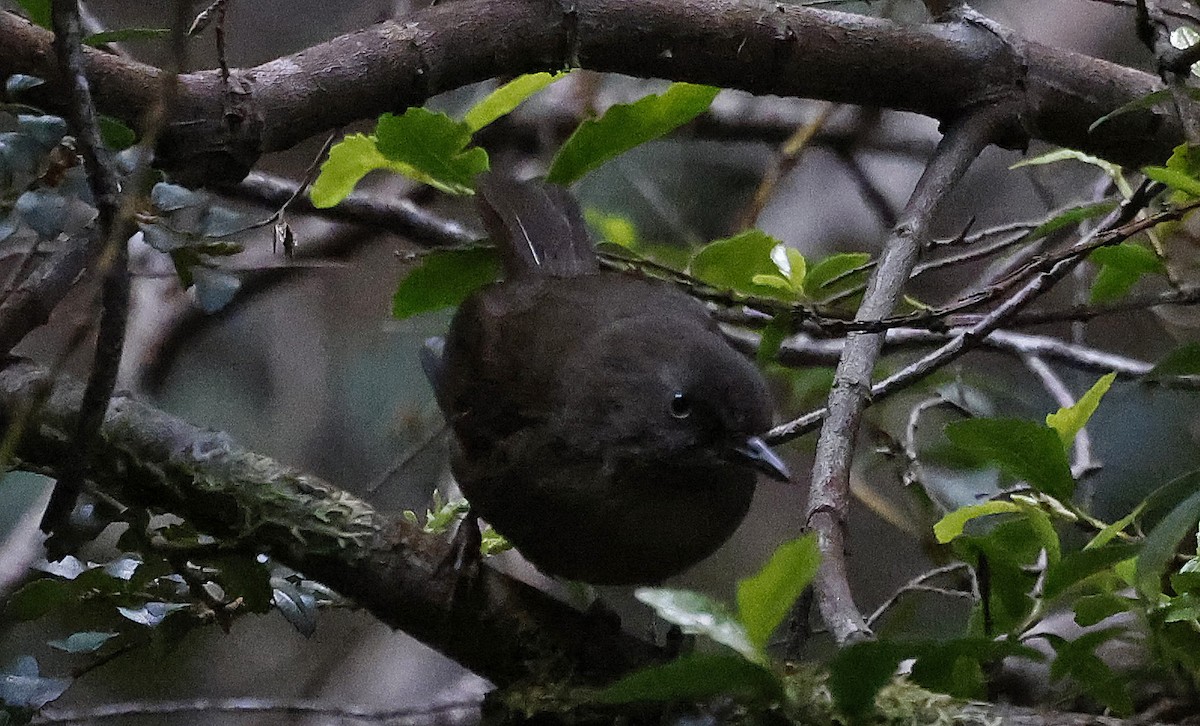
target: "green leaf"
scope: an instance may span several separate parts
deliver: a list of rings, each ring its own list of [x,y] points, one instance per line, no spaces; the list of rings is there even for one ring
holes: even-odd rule
[[[1083,221],[1103,215],[1113,210],[1117,204],[1110,201],[1104,201],[1076,206],[1065,210],[1031,230],[1027,236],[1026,241],[1035,241],[1063,228],[1076,225]]]
[[[1075,485],[1065,453],[1058,435],[1053,429],[1020,419],[997,419],[979,418],[948,424],[945,430],[947,436],[954,445],[974,455],[980,460],[994,464],[1003,472],[1019,480],[1024,481],[1037,490],[1063,500],[1070,499]]]
[[[764,567],[756,574],[739,582],[737,589],[738,614],[751,643],[761,650],[765,648],[771,635],[788,614],[794,603],[816,574],[820,557],[815,533],[810,533],[779,546]]]
[[[1022,513],[1026,517],[1034,538],[1040,547],[1045,553],[1048,564],[1052,566],[1061,560],[1061,543],[1057,531],[1050,520],[1049,515],[1040,506],[1020,501],[1016,501]]]
[[[786,273],[787,277],[794,291],[803,295],[806,291],[804,286],[806,281],[807,271],[807,261],[799,251],[793,248],[780,246],[786,263],[786,271],[777,258],[776,261],[782,271]]]
[[[272,601],[272,588],[270,582],[270,574],[267,566],[251,556],[234,554],[213,558],[204,558],[198,563],[207,568],[214,568],[218,571],[213,575],[213,579],[220,585],[228,601],[241,597],[245,607],[249,612],[260,613],[268,612]]]
[[[350,194],[358,182],[371,171],[390,167],[388,160],[377,150],[375,138],[361,134],[350,134],[331,147],[327,158],[322,165],[319,173],[310,188],[310,199],[316,208],[326,208],[334,206]]]
[[[601,117],[585,120],[567,140],[556,154],[546,178],[550,182],[567,186],[609,160],[639,145],[660,137],[691,120],[708,108],[719,91],[713,87],[680,83],[675,83],[662,95],[651,95],[630,104],[613,105]]]
[[[1140,504],[1123,518],[1105,526],[1102,530],[1085,545],[1084,550],[1102,547],[1110,542],[1120,533],[1129,527],[1140,515],[1145,505]]]
[[[1093,575],[1112,568],[1117,563],[1137,556],[1141,548],[1140,543],[1121,543],[1109,546],[1070,553],[1048,568],[1044,588],[1044,594],[1047,599],[1053,599],[1064,592],[1073,585]]]
[[[849,719],[849,723],[858,723],[875,711],[875,699],[879,691],[892,679],[900,662],[910,655],[912,648],[886,641],[860,642],[839,651],[831,663],[828,685],[836,708]]]
[[[482,148],[465,149],[470,142],[471,132],[465,124],[454,121],[444,114],[432,112],[420,107],[409,108],[402,117],[384,113],[379,120],[375,133],[379,152],[388,159],[392,166],[404,169],[402,173],[451,194],[472,194],[474,176],[489,169],[488,156]]]
[[[1151,601],[1155,601],[1162,592],[1161,577],[1168,572],[1168,567],[1173,561],[1178,545],[1184,537],[1193,532],[1200,517],[1200,491],[1197,491],[1177,505],[1146,537],[1143,552],[1137,557],[1136,584],[1138,592]]]
[[[51,0],[17,0],[17,2],[24,11],[31,22],[47,30],[51,30]]]
[[[398,287],[393,299],[393,317],[404,319],[416,314],[457,305],[482,286],[495,280],[499,274],[500,266],[494,249],[481,247],[437,250],[424,255],[419,266],[411,270]]]
[[[948,694],[960,698],[984,698],[984,664],[994,664],[1007,657],[1019,657],[1035,661],[1045,660],[1042,654],[1027,646],[1011,641],[968,637],[935,643],[922,643],[916,652],[917,658],[912,669],[911,677],[914,682],[928,689]]]
[[[1127,611],[1137,606],[1136,600],[1111,593],[1101,593],[1080,597],[1074,604],[1074,619],[1077,624],[1083,627],[1089,627],[1117,614]]]
[[[1080,685],[1085,692],[1102,703],[1118,715],[1127,716],[1133,712],[1133,703],[1127,687],[1127,679],[1116,674],[1094,651],[1098,646],[1124,633],[1121,628],[1109,628],[1087,633],[1073,640],[1067,640],[1060,637],[1048,637],[1048,641],[1056,651],[1056,656],[1051,665],[1050,674],[1052,679],[1070,678]]]
[[[119,635],[114,632],[83,631],[74,633],[65,639],[49,641],[48,645],[53,648],[74,654],[97,652],[107,641]]]
[[[684,634],[701,634],[736,651],[748,660],[761,661],[764,657],[750,640],[744,627],[725,605],[703,594],[691,591],[665,588],[643,588],[636,589],[635,595],[637,599],[653,608],[662,619],[678,626]]]
[[[1200,197],[1200,180],[1188,174],[1164,167],[1148,166],[1141,169],[1142,173],[1152,180],[1162,183],[1176,190],[1184,193],[1192,197]]]
[[[779,299],[788,299],[795,297],[789,292],[784,293],[778,288],[755,282],[755,277],[765,275],[779,277],[780,269],[771,256],[772,250],[781,243],[773,237],[757,229],[752,229],[732,237],[711,242],[700,249],[692,259],[689,269],[693,276],[717,288],[728,289],[746,294],[761,295]]]
[[[351,134],[333,146],[310,190],[310,197],[317,208],[332,207],[351,193],[358,182],[369,172],[382,169],[402,174],[452,194],[471,194],[474,175],[488,169],[487,153],[481,148],[465,149],[470,140],[470,130],[465,124],[453,121],[446,115],[415,107],[407,110],[403,116],[388,114],[381,115],[373,135]]]
[[[870,255],[866,253],[840,253],[827,257],[810,267],[804,279],[804,288],[807,294],[815,299],[821,297],[821,293],[833,293],[833,289],[825,290],[826,286],[840,287],[844,283],[855,284],[856,280],[865,270],[852,275],[851,272],[857,270],[870,261]]]
[[[1173,148],[1172,154],[1165,165],[1167,169],[1184,174],[1193,178],[1200,177],[1200,150],[1184,142]]]
[[[793,326],[790,312],[776,315],[768,325],[761,332],[759,347],[756,352],[756,360],[761,365],[765,365],[773,361],[778,353],[783,342],[791,332]]]
[[[609,214],[593,208],[586,208],[584,212],[585,221],[603,240],[627,250],[636,250],[638,246],[638,235],[636,227],[630,219],[618,214]]]
[[[1145,375],[1146,379],[1152,380],[1189,375],[1200,375],[1200,342],[1192,342],[1184,345],[1170,352],[1162,359]]]
[[[94,47],[110,43],[115,43],[139,40],[154,40],[168,37],[171,31],[166,28],[127,28],[95,33],[87,36],[83,40],[84,44]]]
[[[37,619],[72,601],[72,590],[69,584],[60,580],[44,578],[27,583],[8,598],[6,609],[7,616],[15,621],[25,621]]]
[[[1152,251],[1138,244],[1124,243],[1118,245],[1096,249],[1089,255],[1089,259],[1101,266],[1091,290],[1090,297],[1092,303],[1108,302],[1121,297],[1145,274],[1162,274],[1165,270],[1163,263]]]
[[[1065,448],[1070,447],[1079,431],[1083,429],[1097,408],[1104,394],[1108,391],[1116,376],[1115,372],[1101,377],[1093,386],[1070,407],[1060,408],[1057,412],[1046,415],[1046,424],[1057,432]]]
[[[1089,134],[1101,125],[1116,117],[1136,110],[1149,108],[1169,100],[1171,95],[1170,89],[1161,89],[1129,102],[1095,120],[1088,128]]]
[[[1020,507],[1012,502],[1004,500],[995,500],[966,506],[944,515],[934,526],[933,530],[937,541],[941,544],[946,544],[961,535],[967,522],[980,517],[1003,513],[1020,512]]]
[[[746,700],[771,702],[780,700],[783,696],[781,683],[774,673],[762,666],[739,657],[729,655],[691,654],[668,663],[643,669],[626,676],[598,694],[595,699],[600,703],[613,704],[649,702],[705,700],[719,696],[730,696]]]
[[[102,139],[106,147],[115,151],[125,149],[133,145],[137,141],[136,133],[122,122],[114,118],[101,115],[98,120],[99,127]]]
[[[472,107],[463,117],[463,122],[472,134],[512,111],[529,97],[566,75],[568,71],[553,74],[546,72],[522,75],[498,88]]]

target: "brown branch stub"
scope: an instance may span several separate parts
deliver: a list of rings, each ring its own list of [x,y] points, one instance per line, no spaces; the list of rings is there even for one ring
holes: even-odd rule
[[[216,537],[245,540],[278,560],[339,591],[393,627],[401,628],[501,687],[527,679],[554,679],[593,682],[609,680],[630,668],[663,659],[661,650],[622,633],[606,631],[600,638],[585,615],[526,585],[484,566],[475,599],[468,606],[448,610],[446,596],[454,584],[432,576],[449,549],[443,540],[375,511],[368,504],[322,480],[238,447],[226,434],[202,430],[127,396],[113,398],[92,463],[93,477],[102,489],[117,498],[174,512]],[[82,385],[61,377],[43,406],[33,415],[15,452],[25,466],[56,468],[64,459],[79,408]],[[48,371],[27,361],[11,361],[0,373],[0,428],[5,426],[52,382]]]

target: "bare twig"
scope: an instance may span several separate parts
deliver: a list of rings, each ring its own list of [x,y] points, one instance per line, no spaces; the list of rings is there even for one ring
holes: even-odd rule
[[[860,415],[865,406],[873,370],[883,343],[883,335],[872,333],[851,333],[836,371],[828,405],[829,414],[824,423],[818,442],[805,522],[817,535],[823,563],[813,584],[817,603],[825,622],[838,643],[849,643],[871,635],[850,594],[843,553],[849,489],[849,474]],[[951,125],[918,183],[890,240],[886,243],[855,320],[871,322],[884,319],[895,306],[916,263],[919,251],[928,244],[930,221],[942,199],[986,146],[1007,117],[1005,109],[987,107]]]
[[[333,208],[315,209],[307,195],[301,194],[302,186],[294,182],[261,172],[253,172],[237,185],[227,188],[228,192],[275,206],[281,206],[289,203],[292,210],[342,221],[379,227],[394,232],[411,236],[416,244],[441,245],[466,244],[480,239],[482,235],[470,231],[455,221],[440,217],[405,198],[390,200],[360,192],[353,193]]]
[[[446,723],[448,718],[461,719],[464,723],[478,716],[480,703],[472,701],[428,705],[414,708],[376,709],[330,704],[317,701],[242,697],[217,699],[205,698],[175,701],[140,701],[111,703],[98,706],[78,708],[44,708],[34,720],[34,724],[70,724],[154,716],[179,716],[199,714],[275,714],[295,717],[314,716],[333,718],[339,721],[359,721],[414,725],[424,723]]]
[[[77,0],[52,0],[52,20],[55,31],[55,48],[64,74],[72,78],[72,103],[69,116],[98,210],[95,233],[105,243],[98,266],[103,272],[101,295],[101,314],[94,358],[69,456],[65,460],[41,524],[43,531],[59,536],[80,494],[87,471],[89,451],[102,424],[116,380],[123,348],[129,301],[128,239],[136,229],[134,214],[136,192],[148,166],[149,152],[143,155],[147,163],[134,173],[131,183],[135,192],[127,196],[122,204],[120,175],[101,142],[97,111],[92,100],[81,43],[82,30]],[[152,148],[159,126],[175,95],[175,80],[182,65],[185,49],[184,28],[187,3],[181,0],[175,3],[176,19],[171,33],[176,54],[176,70],[163,77],[160,101],[142,141],[144,149]],[[60,540],[58,545],[49,543],[51,557],[63,554],[70,544]]]
[[[931,579],[969,568],[968,564],[959,562],[935,568],[919,575],[900,587],[873,612],[867,619],[867,624],[870,628],[881,617],[906,593],[917,591],[931,592],[942,595],[954,597],[973,597],[973,593],[968,591],[952,590],[941,588],[932,588],[924,584]]]

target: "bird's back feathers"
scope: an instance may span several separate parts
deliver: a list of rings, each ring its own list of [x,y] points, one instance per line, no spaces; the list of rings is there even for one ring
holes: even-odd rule
[[[483,173],[478,178],[479,205],[487,232],[499,249],[506,275],[509,279],[525,275],[548,275],[562,278],[598,273],[598,262],[578,205],[565,188],[538,180],[518,181],[493,173]]]

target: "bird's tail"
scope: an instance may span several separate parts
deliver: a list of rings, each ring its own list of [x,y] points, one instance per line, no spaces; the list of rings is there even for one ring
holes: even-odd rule
[[[508,277],[538,274],[565,277],[593,274],[598,271],[598,261],[578,204],[565,188],[540,180],[519,181],[490,171],[477,177],[479,206],[487,232],[500,251],[505,272]]]

